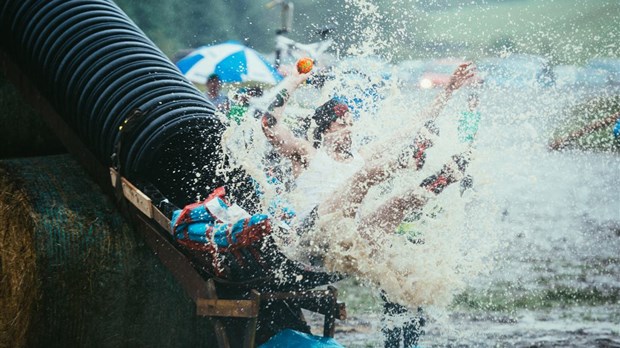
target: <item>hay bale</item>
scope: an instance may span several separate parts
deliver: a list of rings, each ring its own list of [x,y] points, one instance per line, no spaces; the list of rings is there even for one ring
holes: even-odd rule
[[[4,333],[0,337],[0,347],[23,347],[26,343],[26,335],[31,323],[32,312],[38,292],[39,284],[36,272],[35,252],[33,238],[34,225],[32,219],[33,214],[25,192],[19,188],[15,180],[11,180],[5,170],[0,168],[0,306],[0,332]]]
[[[53,156],[0,161],[0,175],[5,193],[0,198],[3,243],[1,277],[10,279],[18,288],[6,288],[3,280],[2,295],[19,293],[19,298],[3,297],[0,310],[3,314],[2,324],[14,330],[0,340],[10,342],[12,347],[22,345],[51,347],[84,346],[110,347],[127,346],[154,346],[181,347],[204,344],[213,340],[207,324],[197,330],[193,303],[149,249],[117,213],[112,203],[68,155]],[[22,341],[17,345],[12,337],[21,337]]]

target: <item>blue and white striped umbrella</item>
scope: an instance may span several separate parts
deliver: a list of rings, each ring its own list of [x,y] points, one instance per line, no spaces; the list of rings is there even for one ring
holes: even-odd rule
[[[237,42],[231,41],[220,44],[200,47],[176,63],[181,72],[191,81],[197,83],[205,83],[208,76],[214,73],[218,75],[222,82],[246,82],[251,81],[271,84],[275,84],[282,80],[282,76],[277,71],[269,62],[256,51]]]

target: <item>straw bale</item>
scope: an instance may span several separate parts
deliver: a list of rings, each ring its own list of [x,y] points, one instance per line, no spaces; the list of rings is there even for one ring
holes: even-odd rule
[[[183,347],[204,344],[212,340],[212,332],[206,323],[198,329],[193,303],[142,240],[120,216],[112,203],[68,155],[13,159],[0,161],[5,178],[1,185],[2,195],[0,200],[2,231],[2,324],[13,331],[0,339],[16,346],[14,337],[19,337],[28,347],[87,347],[152,346]],[[6,283],[15,284],[16,288],[5,286]],[[5,276],[12,281],[4,282]]]
[[[34,224],[32,218],[33,214],[25,192],[21,189],[16,181],[4,170],[0,167],[0,333],[0,347],[22,347],[26,345],[26,335],[31,322],[32,313],[38,292],[39,283],[36,271],[35,252],[33,242]]]

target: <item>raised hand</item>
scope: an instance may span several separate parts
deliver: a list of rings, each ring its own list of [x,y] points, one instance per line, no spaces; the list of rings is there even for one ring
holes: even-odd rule
[[[311,76],[312,72],[305,73],[301,73],[296,70],[298,69],[293,69],[293,71],[291,74],[291,78],[295,81],[296,85],[299,85],[306,81],[310,76]]]
[[[446,92],[452,92],[458,89],[464,85],[469,79],[475,76],[476,70],[475,64],[474,66],[472,62],[468,62],[459,65],[452,75],[449,82],[446,87]]]

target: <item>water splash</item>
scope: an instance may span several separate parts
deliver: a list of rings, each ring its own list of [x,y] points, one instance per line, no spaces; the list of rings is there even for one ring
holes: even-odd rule
[[[315,231],[307,231],[301,236],[283,231],[281,249],[292,259],[304,261],[318,254],[325,260],[324,269],[351,274],[386,292],[390,298],[411,307],[434,305],[445,306],[450,303],[454,294],[462,290],[471,276],[487,269],[489,256],[496,244],[492,218],[500,214],[480,215],[467,210],[477,205],[489,211],[490,201],[477,201],[477,192],[468,192],[465,197],[461,197],[456,184],[437,197],[433,197],[425,209],[413,215],[401,229],[402,234],[391,234],[375,231],[372,242],[360,235],[359,221],[343,218],[336,214],[323,217]],[[419,123],[418,128],[422,128],[422,122],[413,110],[423,108],[424,102],[409,105],[403,101],[410,97],[394,82],[388,81],[377,88],[375,94],[357,96],[361,103],[372,106],[362,110],[353,128],[357,147],[366,146],[389,139],[402,124]],[[256,119],[246,118],[240,125],[228,128],[224,137],[225,147],[238,164],[254,177],[264,193],[261,197],[266,210],[276,202],[284,202],[280,197],[285,196],[288,203],[304,201],[304,197],[292,197],[283,184],[268,183],[265,174],[268,170],[266,157],[269,147]],[[463,144],[457,141],[456,128],[459,107],[447,111],[440,123],[442,130],[440,141],[428,153],[426,167],[421,171],[405,170],[394,174],[394,179],[370,190],[360,212],[370,212],[386,200],[418,185],[425,178],[433,174],[450,160],[450,156],[463,150]],[[315,100],[313,106],[317,106],[329,96],[342,93],[337,87],[352,84],[348,76],[335,74],[335,78],[322,91],[323,95]],[[297,117],[308,116],[312,109],[290,108],[288,122],[294,127]],[[483,173],[479,175],[481,183],[492,179]],[[298,94],[303,96],[312,87],[301,88]],[[371,77],[381,72],[365,71]],[[416,236],[418,243],[409,241],[412,235]],[[478,190],[485,190],[480,184]]]
[[[545,296],[564,296],[563,289],[568,288],[566,301],[579,301],[585,296],[582,288],[603,291],[602,300],[613,299],[618,277],[608,274],[608,268],[618,269],[612,252],[619,242],[612,237],[613,228],[594,232],[585,225],[606,226],[620,220],[617,196],[607,192],[605,185],[618,186],[618,179],[608,176],[619,166],[617,156],[580,153],[550,153],[546,146],[551,135],[567,118],[568,111],[593,96],[617,94],[617,89],[580,84],[541,85],[528,65],[521,70],[497,84],[490,80],[479,90],[482,119],[473,159],[468,171],[474,178],[474,188],[461,195],[457,187],[452,187],[434,199],[423,210],[405,220],[397,234],[375,236],[380,248],[374,250],[356,233],[357,221],[332,215],[319,222],[327,229],[308,232],[304,237],[281,234],[281,247],[291,258],[307,262],[313,254],[323,253],[324,269],[348,272],[366,285],[386,290],[390,298],[414,308],[422,304],[446,337],[444,341],[475,342],[475,333],[459,330],[446,307],[457,297],[457,306],[466,297],[472,307],[488,312],[503,311],[498,321],[517,322],[512,315],[526,306],[545,306]],[[420,90],[398,79],[398,68],[384,61],[400,54],[403,44],[416,38],[406,28],[424,21],[418,17],[409,23],[394,23],[400,29],[386,32],[380,23],[390,18],[370,1],[352,0],[345,2],[350,10],[359,14],[350,26],[363,39],[349,47],[341,46],[338,51],[354,53],[355,58],[342,58],[333,69],[333,77],[320,91],[306,85],[294,96],[286,120],[293,128],[317,106],[335,96],[354,103],[355,121],[353,128],[355,145],[361,147],[386,139],[404,124],[423,125],[418,116],[437,90]],[[473,90],[465,88],[455,95],[438,120],[441,131],[440,141],[428,153],[423,171],[401,171],[389,181],[372,189],[360,212],[372,211],[380,202],[415,184],[438,169],[463,147],[457,140],[457,116],[466,106],[466,95]],[[256,121],[249,118],[231,130],[228,141],[244,139],[243,146],[227,146],[241,165],[260,177],[264,172],[264,157],[269,148]],[[594,280],[583,274],[584,282],[573,274],[593,259],[609,262]],[[261,184],[265,189],[264,206],[287,191],[286,185],[273,187],[262,179]],[[504,48],[502,59],[517,59],[512,47]],[[489,23],[479,35],[491,35]],[[529,38],[519,38],[521,48]],[[595,241],[601,241],[599,257]],[[324,253],[325,246],[329,246],[330,253]],[[542,263],[547,271],[539,271]]]

